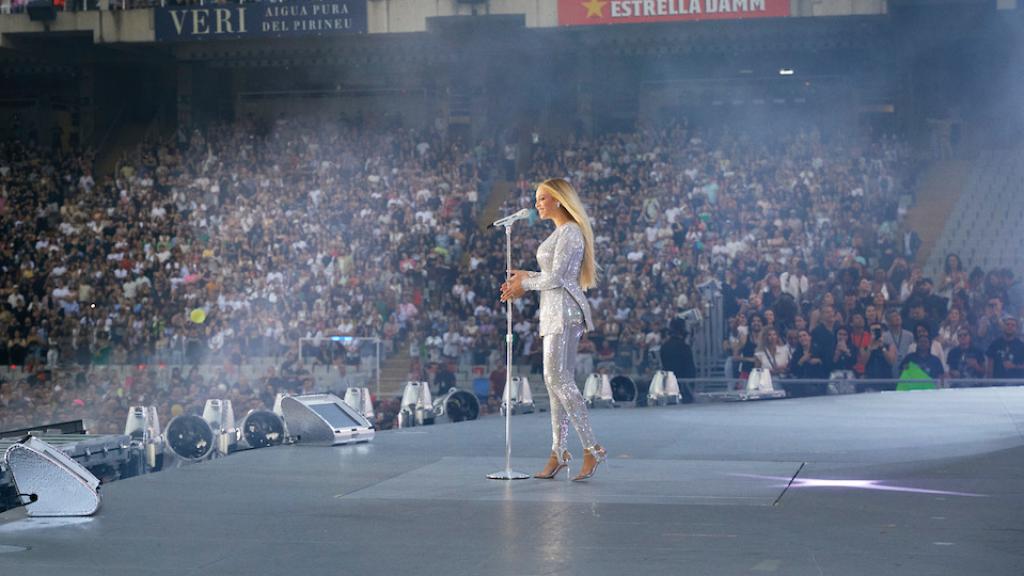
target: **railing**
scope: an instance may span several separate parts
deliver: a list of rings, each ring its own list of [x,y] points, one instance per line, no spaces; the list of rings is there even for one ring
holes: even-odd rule
[[[209,363],[195,364],[186,363],[116,364],[47,367],[42,365],[31,368],[20,366],[0,366],[0,382],[15,382],[32,379],[42,382],[52,382],[68,376],[74,377],[81,374],[87,377],[91,375],[99,376],[105,385],[118,386],[129,378],[136,380],[141,376],[150,377],[158,389],[167,390],[176,371],[184,378],[194,371],[208,382],[215,379],[225,379],[232,383],[244,380],[251,382],[266,377],[270,368],[279,373],[283,363],[280,359],[250,359],[238,365]],[[350,386],[368,386],[375,374],[370,357],[345,371],[344,376],[333,364],[320,364],[312,366],[298,365],[305,372],[301,375],[285,376],[299,379],[306,377],[313,378],[317,391],[341,391]]]
[[[54,4],[59,11],[76,12],[88,11],[145,9],[149,8],[171,6],[198,6],[228,4],[264,3],[278,3],[279,0],[67,0],[64,4]],[[25,12],[27,8],[27,0],[0,0],[0,14],[21,13]]]
[[[692,330],[691,340],[697,374],[706,378],[719,373],[722,366],[721,358],[723,350],[722,345],[725,338],[724,329],[724,311],[722,295],[716,289],[702,294],[703,319]]]
[[[879,379],[838,378],[822,379],[802,379],[773,377],[772,385],[775,389],[784,389],[789,396],[791,392],[801,395],[847,394],[874,391],[903,391],[935,389],[1020,386],[1024,385],[1024,379],[947,378],[927,380],[899,378]],[[713,395],[717,393],[741,391],[747,389],[747,380],[734,378],[695,378],[678,380],[680,386],[687,385],[697,394]]]

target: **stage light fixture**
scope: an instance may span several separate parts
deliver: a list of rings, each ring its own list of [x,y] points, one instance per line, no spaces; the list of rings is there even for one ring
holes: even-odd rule
[[[166,429],[164,435],[167,446],[176,457],[188,462],[198,462],[209,457],[214,447],[215,435],[213,430],[207,421],[195,415],[179,415],[171,420]]]
[[[16,490],[29,516],[90,516],[100,507],[99,487],[100,481],[84,467],[56,448],[37,438],[29,436],[22,441],[9,447],[4,454],[4,464],[11,473]]]
[[[584,399],[589,407],[614,407],[615,403],[612,392],[609,376],[606,374],[593,373],[588,376],[585,383],[583,395]]]
[[[612,398],[617,404],[628,403],[636,403],[639,395],[637,387],[633,380],[624,375],[618,375],[611,379],[610,384],[612,392]]]
[[[513,415],[518,414],[527,414],[535,411],[535,404],[533,399],[531,386],[527,377],[523,376],[511,378],[510,399],[510,403]],[[504,416],[504,406],[500,411]]]
[[[648,400],[650,404],[658,405],[679,404],[681,400],[681,395],[676,377],[672,371],[656,371],[651,382],[648,394]]]
[[[214,432],[214,446],[219,454],[226,455],[237,447],[238,433],[235,422],[232,404],[230,400],[216,399],[208,399],[204,405],[203,418]]]
[[[419,425],[429,425],[434,423],[435,413],[434,413],[432,396],[427,382],[408,381],[404,388],[398,418],[399,429]]]
[[[143,449],[148,470],[153,471],[159,470],[162,466],[164,441],[159,422],[156,406],[132,406],[129,410],[125,426],[125,434],[129,436],[133,444]]]
[[[350,406],[372,422],[376,420],[375,413],[370,392],[368,388],[364,387],[348,387],[345,392],[344,401]]]
[[[443,396],[435,400],[433,406],[435,414],[439,417],[443,416],[453,423],[457,422],[475,420],[479,416],[480,406],[479,399],[473,393],[455,388],[452,388]]]
[[[784,398],[787,393],[783,390],[775,390],[772,377],[769,370],[762,368],[754,368],[749,375],[746,383],[744,387],[735,393],[736,398],[740,400],[750,400],[767,399]]]
[[[253,410],[248,413],[243,420],[240,429],[240,444],[247,448],[262,448],[282,444],[285,438],[285,428],[283,419],[278,415],[270,411],[262,410]]]

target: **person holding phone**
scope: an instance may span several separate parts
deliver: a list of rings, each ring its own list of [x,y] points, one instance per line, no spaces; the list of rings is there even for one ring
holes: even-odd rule
[[[869,331],[871,339],[866,351],[864,380],[858,381],[857,386],[857,391],[862,392],[870,390],[895,390],[895,383],[884,384],[870,381],[882,379],[891,379],[893,368],[890,362],[888,352],[891,345],[885,342],[882,323],[872,322]]]
[[[982,379],[985,375],[986,358],[983,351],[973,345],[970,330],[966,326],[959,329],[956,336],[958,345],[947,352],[946,362],[950,378],[957,379]],[[953,387],[966,387],[972,385],[967,383],[953,384]]]

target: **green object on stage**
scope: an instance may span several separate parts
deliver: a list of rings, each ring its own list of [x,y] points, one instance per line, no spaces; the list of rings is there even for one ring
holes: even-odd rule
[[[913,362],[909,362],[907,366],[900,375],[901,381],[897,384],[896,391],[922,390],[929,390],[937,388],[934,381],[920,366]]]

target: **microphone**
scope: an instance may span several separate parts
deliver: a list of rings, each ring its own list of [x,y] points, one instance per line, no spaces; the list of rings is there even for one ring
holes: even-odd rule
[[[488,228],[503,226],[507,226],[516,221],[528,218],[532,210],[525,208],[517,212],[499,219],[488,225]]]

